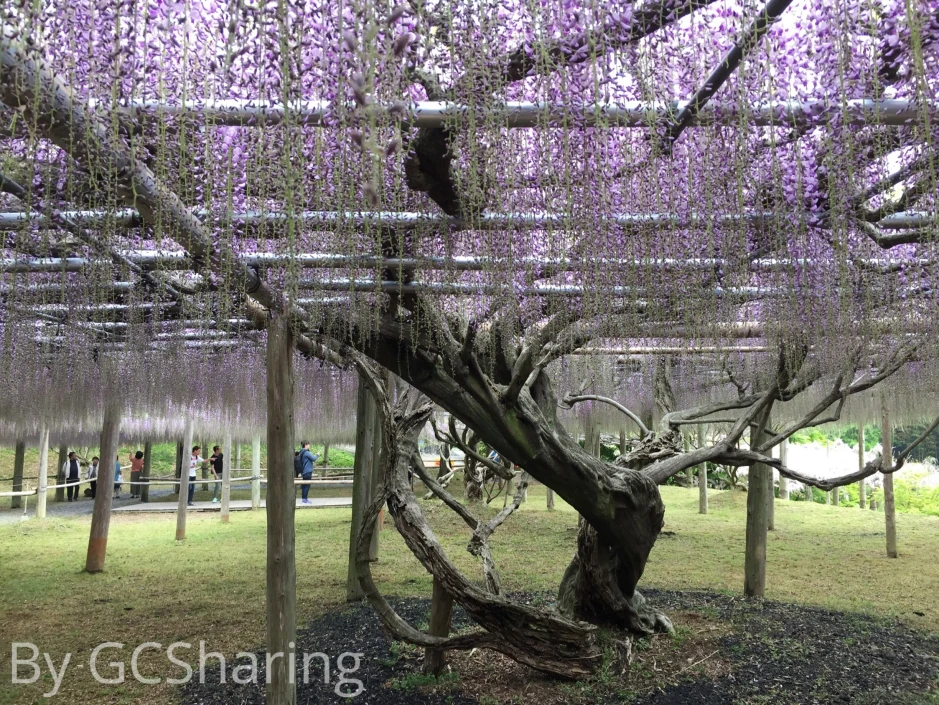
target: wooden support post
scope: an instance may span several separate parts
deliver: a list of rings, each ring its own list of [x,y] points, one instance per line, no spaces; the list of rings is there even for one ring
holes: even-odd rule
[[[23,483],[25,459],[25,440],[20,440],[15,443],[14,465],[13,470],[12,491],[17,492],[23,491]],[[22,507],[22,496],[15,496],[11,498],[11,509],[18,509]]]
[[[145,503],[149,501],[149,483],[152,467],[152,441],[148,437],[144,444],[144,451],[143,466],[140,479],[144,484],[140,485],[139,491],[141,502]]]
[[[863,470],[865,465],[865,447],[864,424],[858,424],[858,464],[859,470]],[[861,479],[858,484],[859,494],[859,509],[865,509],[866,503],[866,483],[865,479]]]
[[[114,482],[113,473],[113,461],[107,461],[117,456],[120,432],[120,413],[117,407],[109,404],[105,409],[99,452],[100,458],[96,492],[91,523],[85,570],[90,573],[97,573],[104,569],[110,521]]]
[[[232,468],[234,470],[241,470],[241,444],[240,440],[234,445],[234,456]]]
[[[689,490],[694,487],[694,466],[689,466],[685,472]],[[691,448],[691,441],[690,432],[682,434],[685,453],[689,452]]]
[[[177,449],[175,463],[175,475],[176,479],[180,480],[182,475],[181,471],[183,466],[185,441],[181,439],[182,440],[177,441]]]
[[[883,474],[884,506],[886,530],[886,548],[888,558],[898,558],[896,521],[893,472]],[[882,408],[882,434],[883,462],[885,470],[892,469],[893,464],[892,426],[888,407],[885,401]]]
[[[44,426],[40,428],[39,445],[38,479],[37,484],[38,490],[36,508],[36,519],[44,519],[46,515],[47,501],[48,473],[49,437],[50,433],[48,427]]]
[[[698,466],[699,502],[699,513],[704,515],[708,514],[708,474],[706,461]],[[698,448],[704,448],[705,440],[704,428],[702,424],[697,425]]]
[[[195,482],[195,478],[190,478],[190,471],[189,466],[191,462],[191,455],[194,437],[192,425],[190,421],[186,426],[185,435],[182,443],[187,453],[181,470],[177,511],[176,541],[181,541],[185,540],[189,487],[191,483]]]
[[[625,455],[627,451],[627,435],[625,429],[621,429],[619,433],[619,440],[620,454]]]
[[[555,498],[554,491],[550,488],[546,488],[546,495],[547,497],[546,502],[547,510],[552,511],[555,509]]]
[[[450,632],[453,603],[452,597],[448,594],[439,580],[435,576],[433,580],[432,601],[428,632],[429,636],[448,637]],[[445,651],[426,647],[423,669],[424,673],[439,676],[443,671],[447,662]]]
[[[65,444],[59,444],[58,461],[56,467],[56,484],[61,485],[65,483],[66,479],[66,474],[62,471],[68,458],[68,446]],[[66,500],[65,488],[60,486],[55,489],[55,502],[62,502]]]
[[[766,466],[767,518],[767,529],[771,531],[775,529],[775,485],[774,470],[771,466]],[[768,456],[773,457],[774,453],[771,449]]]
[[[261,473],[260,461],[261,443],[260,436],[254,436],[252,443],[252,471],[251,500],[251,508],[255,510],[260,508],[261,488],[261,481],[260,477]]]
[[[358,382],[356,420],[355,450],[353,472],[352,507],[347,578],[347,600],[351,602],[363,599],[364,595],[356,574],[357,540],[362,529],[364,514],[371,497],[373,459],[375,424],[377,412],[373,395],[369,391],[366,383],[360,378]]]
[[[748,485],[745,560],[745,577],[744,592],[747,597],[761,597],[765,594],[766,572],[767,517],[768,508],[767,491],[768,486],[767,475],[768,467],[760,463],[750,466]],[[763,438],[756,437],[757,429],[751,429],[751,447],[758,446]],[[770,426],[768,417],[764,426]]]
[[[379,462],[382,444],[382,432],[377,405],[370,392],[369,396],[372,400],[372,410],[371,415],[373,427],[371,439],[372,439],[369,476],[368,505],[372,501],[382,480],[381,469]],[[379,551],[380,531],[383,525],[384,517],[384,507],[380,512],[376,527],[372,534],[369,553],[370,561],[374,562],[378,560]],[[382,377],[386,391],[393,389],[390,373],[384,372]],[[354,563],[350,568],[355,568]]]
[[[221,519],[223,523],[229,523],[230,518],[229,513],[230,502],[231,476],[232,458],[231,460],[232,440],[231,433],[226,433],[223,442],[223,472],[221,492]]]
[[[789,483],[787,478],[780,474],[779,479],[779,498],[782,500],[789,500],[790,498]],[[782,465],[787,465],[788,459],[788,439],[784,439],[779,446],[779,458]]]
[[[296,619],[295,513],[296,505],[293,464],[294,452],[294,341],[286,315],[274,313],[269,321],[267,347],[267,399],[268,483],[266,507],[267,529],[267,650],[269,662],[266,701],[269,705],[296,705],[295,655]]]
[[[200,442],[201,456],[202,459],[200,465],[201,473],[201,477],[204,481],[202,487],[203,491],[207,492],[210,491],[210,487],[207,481],[209,477],[209,465],[208,461],[209,455],[209,443],[205,441]],[[191,452],[191,447],[186,450]]]

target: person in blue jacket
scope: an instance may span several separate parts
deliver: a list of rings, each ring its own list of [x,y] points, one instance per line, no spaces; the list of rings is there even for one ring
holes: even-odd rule
[[[296,464],[300,467],[302,480],[308,481],[312,479],[313,471],[315,462],[318,458],[318,454],[313,454],[310,449],[310,443],[304,440],[301,444],[301,449],[298,456]],[[304,484],[301,491],[302,497],[301,503],[307,505],[312,504],[308,497],[310,486],[309,484]]]

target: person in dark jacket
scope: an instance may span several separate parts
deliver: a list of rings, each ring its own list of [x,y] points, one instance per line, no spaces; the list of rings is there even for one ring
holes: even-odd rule
[[[65,478],[66,485],[67,501],[72,503],[73,499],[78,502],[79,496],[80,466],[77,456],[75,452],[70,452],[62,471]]]
[[[218,482],[214,483],[213,496],[212,503],[219,503],[221,494],[221,481],[223,477],[224,457],[220,447],[216,445],[213,448],[213,453],[210,457],[210,467],[213,473],[214,477]]]
[[[315,461],[318,459],[318,454],[313,454],[310,449],[310,443],[304,440],[301,444],[301,450],[299,454],[301,469],[301,478],[307,482],[312,479]],[[305,505],[313,504],[308,497],[310,486],[309,484],[303,484],[301,492],[302,496],[301,503]]]

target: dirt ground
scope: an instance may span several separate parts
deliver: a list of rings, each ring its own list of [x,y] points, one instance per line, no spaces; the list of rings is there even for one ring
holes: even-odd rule
[[[302,657],[298,655],[298,704],[307,705],[346,703],[393,705],[613,705],[760,705],[765,704],[804,705],[930,705],[939,702],[939,639],[892,621],[795,605],[698,592],[647,591],[646,596],[671,616],[678,633],[633,641],[628,665],[618,649],[592,679],[574,683],[551,679],[496,654],[481,651],[451,655],[449,671],[437,681],[420,673],[422,650],[389,640],[369,606],[358,605],[324,615],[298,634],[298,654],[320,652],[330,657],[329,678],[324,684],[323,656],[312,659],[305,684]],[[180,694],[184,705],[263,704],[264,657],[261,652],[259,684],[236,685],[231,682],[232,664],[227,665],[228,682],[220,685],[218,669],[207,672],[205,684],[191,683]],[[426,628],[429,606],[426,600],[406,599],[392,602],[399,613],[417,627]],[[336,661],[345,652],[361,654],[358,668],[344,676],[361,682],[340,686],[346,697],[335,692],[341,676]],[[454,630],[472,628],[459,609],[454,614]],[[550,595],[529,595],[522,598],[534,603],[550,604]],[[342,662],[350,672],[355,666],[354,657],[347,655]],[[603,634],[611,644],[619,635]]]

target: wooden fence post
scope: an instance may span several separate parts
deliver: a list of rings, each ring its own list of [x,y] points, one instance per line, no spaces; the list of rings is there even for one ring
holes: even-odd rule
[[[12,491],[17,492],[23,491],[23,483],[25,459],[25,440],[18,440],[15,445],[14,463],[13,472]],[[11,498],[11,509],[18,509],[22,507],[22,496],[15,496]]]
[[[860,422],[858,425],[858,464],[859,470],[863,470],[865,463],[865,446],[864,425]],[[861,479],[858,484],[859,494],[859,509],[865,509],[866,501],[866,483],[865,479]]]
[[[893,472],[883,474],[884,505],[886,532],[886,544],[887,556],[894,559],[898,557],[896,521]],[[889,408],[885,400],[882,409],[882,432],[883,462],[885,470],[892,469],[893,461],[892,427],[890,417]]]
[[[67,444],[59,444],[58,461],[56,467],[56,485],[64,485],[66,478],[63,468],[68,458],[68,448]],[[60,486],[55,489],[55,502],[62,502],[66,500],[65,488]]]
[[[114,484],[113,466],[107,459],[116,457],[119,443],[121,417],[119,409],[109,403],[105,408],[104,419],[102,428],[99,453],[100,457],[97,482],[96,496],[94,502],[85,570],[90,573],[96,573],[104,570]]]
[[[36,519],[44,519],[46,515],[47,501],[48,473],[49,437],[49,428],[43,425],[40,429],[39,444],[39,453],[37,490]]]
[[[267,398],[268,484],[266,508],[267,528],[267,650],[269,662],[266,702],[272,705],[296,705],[295,655],[296,621],[295,511],[296,505],[293,464],[294,434],[294,349],[293,336],[286,314],[273,313],[269,321],[267,347]]]
[[[252,444],[252,474],[251,497],[251,508],[255,510],[260,508],[261,488],[261,470],[260,463],[261,441],[260,436],[256,435],[253,439]]]
[[[192,422],[187,422],[183,441],[184,457],[180,473],[179,494],[178,498],[177,515],[176,540],[181,541],[185,540],[188,505],[188,495],[190,483],[195,482],[195,478],[190,479],[190,471],[191,455],[194,436]]]
[[[145,439],[144,450],[143,466],[140,480],[144,483],[140,487],[140,495],[141,501],[145,503],[149,501],[149,479],[151,474],[152,464],[152,439]]]
[[[706,461],[698,466],[699,500],[699,513],[704,515],[708,514],[708,474]],[[703,449],[705,442],[705,437],[703,424],[698,424],[697,429],[698,447]]]
[[[223,472],[221,492],[221,519],[223,523],[228,523],[230,518],[229,516],[231,479],[231,471],[232,461],[231,457],[232,443],[231,432],[225,434],[223,445]]]

